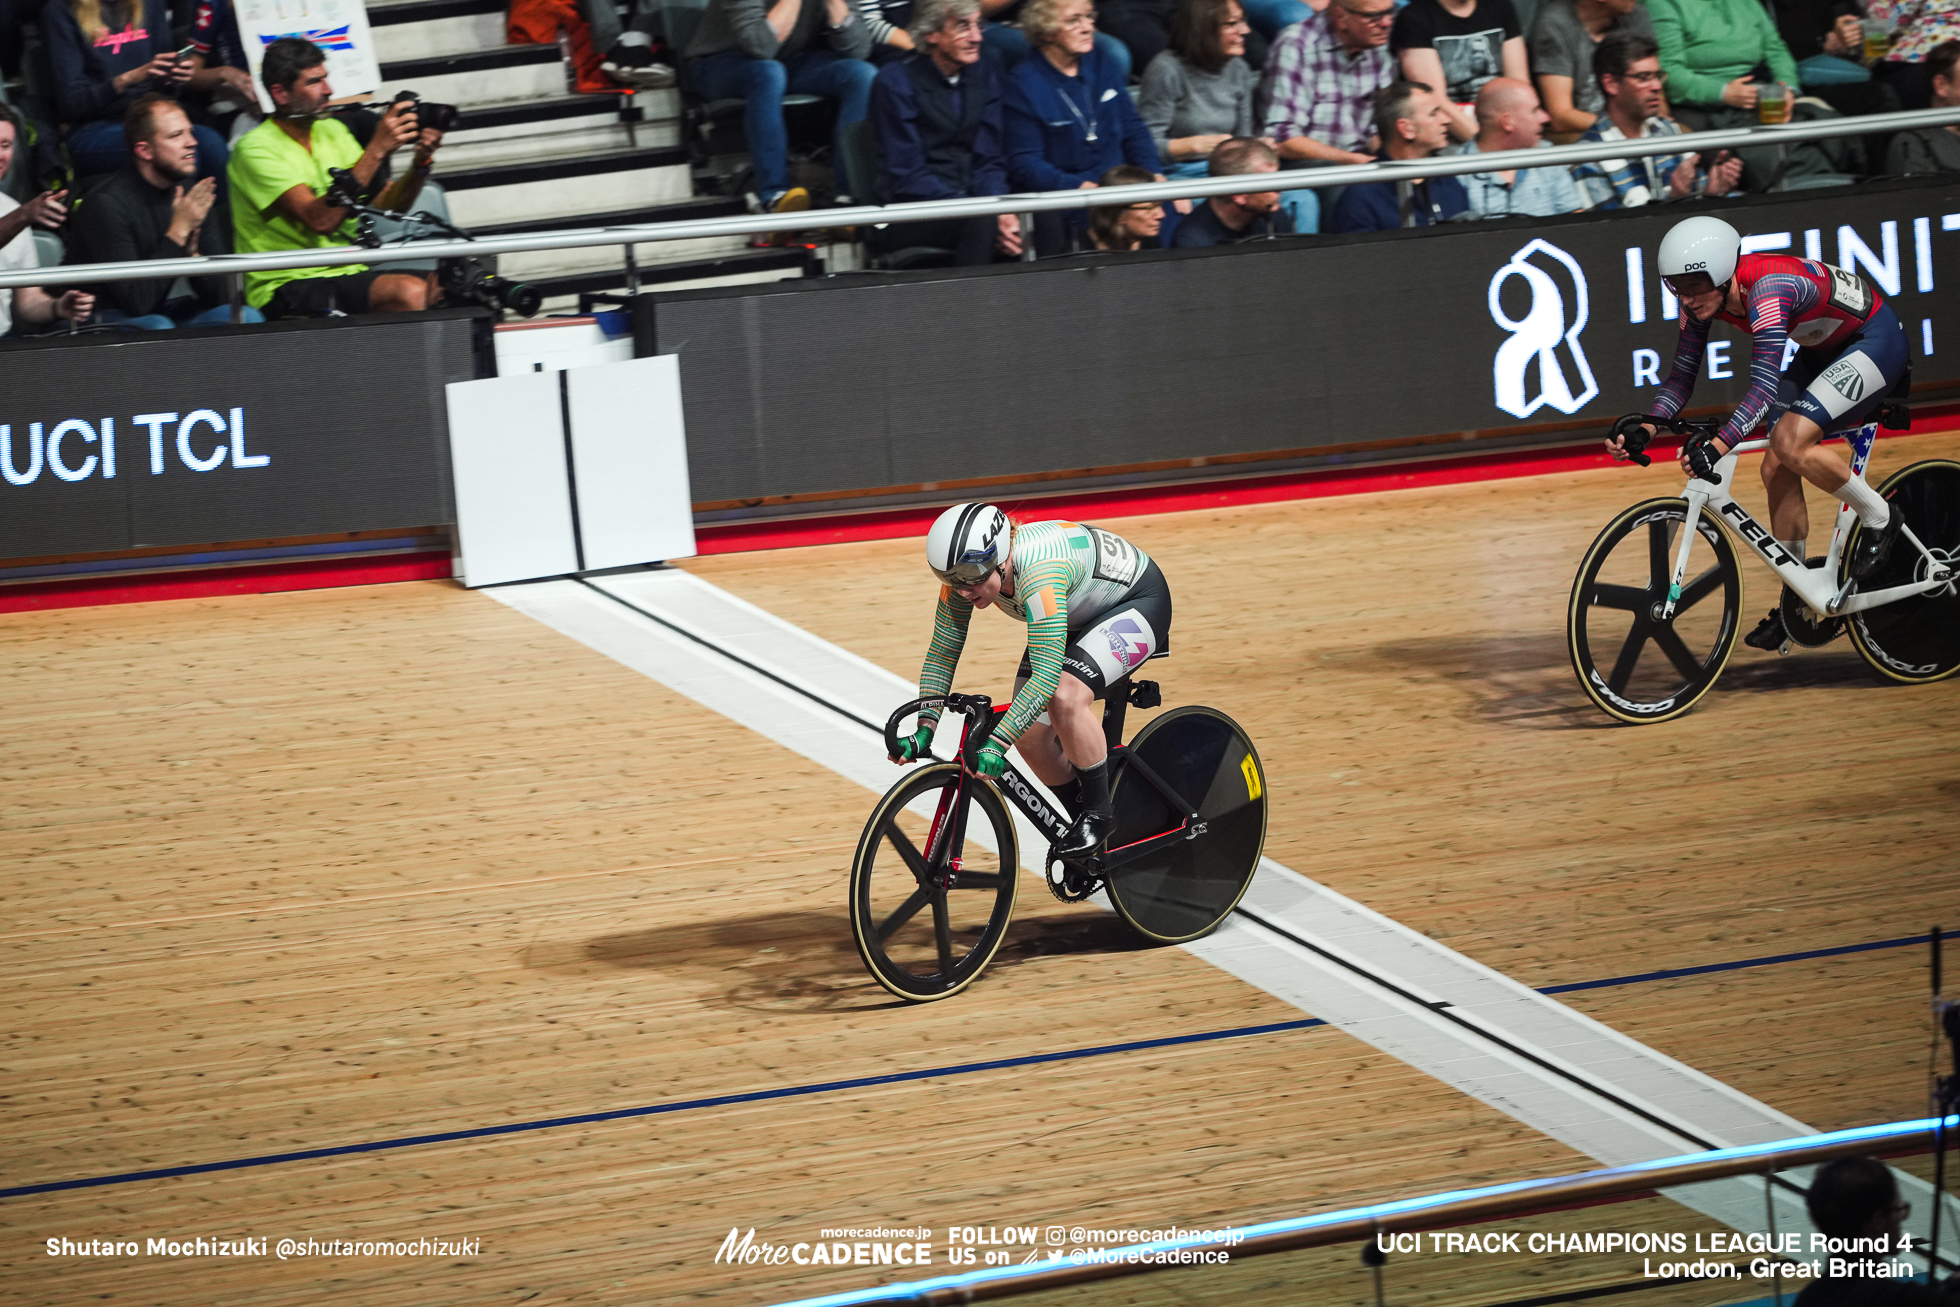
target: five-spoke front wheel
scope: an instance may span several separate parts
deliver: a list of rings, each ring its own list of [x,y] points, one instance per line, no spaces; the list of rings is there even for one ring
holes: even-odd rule
[[[1667,721],[1688,711],[1713,685],[1728,661],[1736,640],[1741,597],[1739,569],[1733,547],[1717,525],[1705,515],[1699,516],[1680,595],[1671,616],[1664,616],[1677,549],[1689,509],[1684,498],[1649,500],[1624,511],[1601,532],[1585,556],[1574,583],[1568,611],[1568,649],[1582,689],[1599,708],[1622,721],[1640,723]]]

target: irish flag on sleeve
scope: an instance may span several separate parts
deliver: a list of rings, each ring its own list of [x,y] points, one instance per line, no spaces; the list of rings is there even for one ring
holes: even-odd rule
[[[1031,593],[1027,601],[1027,620],[1030,624],[1039,622],[1053,616],[1060,611],[1060,604],[1056,590],[1051,584]]]

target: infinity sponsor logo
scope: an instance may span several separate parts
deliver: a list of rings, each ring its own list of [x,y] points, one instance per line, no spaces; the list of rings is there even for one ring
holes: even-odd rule
[[[1513,335],[1498,348],[1493,367],[1496,407],[1523,419],[1547,404],[1569,415],[1576,412],[1600,392],[1579,339],[1589,320],[1589,296],[1585,273],[1573,256],[1541,239],[1532,239],[1495,273],[1488,288],[1488,306],[1494,323]],[[1521,317],[1512,318],[1503,304],[1506,285],[1521,278],[1530,293],[1529,303]]]
[[[114,416],[97,419],[71,418],[52,423],[28,422],[18,435],[13,424],[0,424],[0,475],[13,487],[34,484],[45,471],[59,481],[78,482],[95,476],[108,481],[118,475],[118,424]],[[124,430],[146,430],[149,474],[164,475],[172,450],[185,469],[206,474],[228,463],[237,470],[269,466],[270,455],[248,453],[244,408],[231,406],[228,417],[210,408],[185,413],[141,413],[128,419]]]

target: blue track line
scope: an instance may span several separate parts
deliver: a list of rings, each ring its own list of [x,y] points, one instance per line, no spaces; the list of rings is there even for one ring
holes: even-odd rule
[[[1298,1031],[1327,1025],[1322,1019],[1298,1020],[946,1066],[936,1068],[723,1095],[606,1111],[189,1165],[0,1188],[0,1199],[385,1151],[432,1144],[499,1137],[572,1126],[598,1124],[743,1103],[767,1101],[1147,1050]],[[1552,995],[1922,944],[1928,936],[1916,936],[1540,988],[1537,992]]]

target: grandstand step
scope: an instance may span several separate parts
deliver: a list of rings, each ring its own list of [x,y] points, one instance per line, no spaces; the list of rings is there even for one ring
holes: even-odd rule
[[[636,123],[630,131],[618,118],[616,109],[577,120],[535,123],[532,131],[509,129],[458,130],[445,139],[442,156],[446,168],[463,168],[551,160],[565,157],[611,154],[640,149],[666,149],[679,145],[680,125],[674,120]]]
[[[743,201],[734,197],[698,196],[671,203],[615,211],[568,214],[485,226],[476,230],[479,236],[521,235],[562,229],[607,227],[708,219],[741,215],[746,211]]]
[[[761,283],[812,275],[821,266],[810,251],[802,248],[756,250],[714,259],[663,264],[640,268],[641,289],[674,290],[713,286]],[[579,294],[625,291],[626,277],[623,266],[607,270],[526,281],[544,295],[546,311],[558,311],[574,307]]]
[[[646,149],[439,171],[454,220],[470,228],[552,217],[557,214],[613,211],[647,207],[689,198],[692,187],[685,151],[676,148]]]
[[[401,89],[413,90],[424,99],[466,106],[566,97],[569,87],[566,68],[556,46],[499,46],[489,50],[384,63],[381,67],[382,83],[376,98],[387,102]]]
[[[502,3],[485,5],[482,0],[420,0],[416,3],[397,5],[369,13],[377,59],[385,64],[505,46],[506,22]]]
[[[533,284],[592,274],[605,274],[624,278],[621,246],[609,245],[510,253],[498,257],[500,275]],[[693,265],[708,261],[739,258],[752,252],[747,237],[738,235],[671,241],[637,243],[634,248],[636,262],[645,276],[675,264]]]

